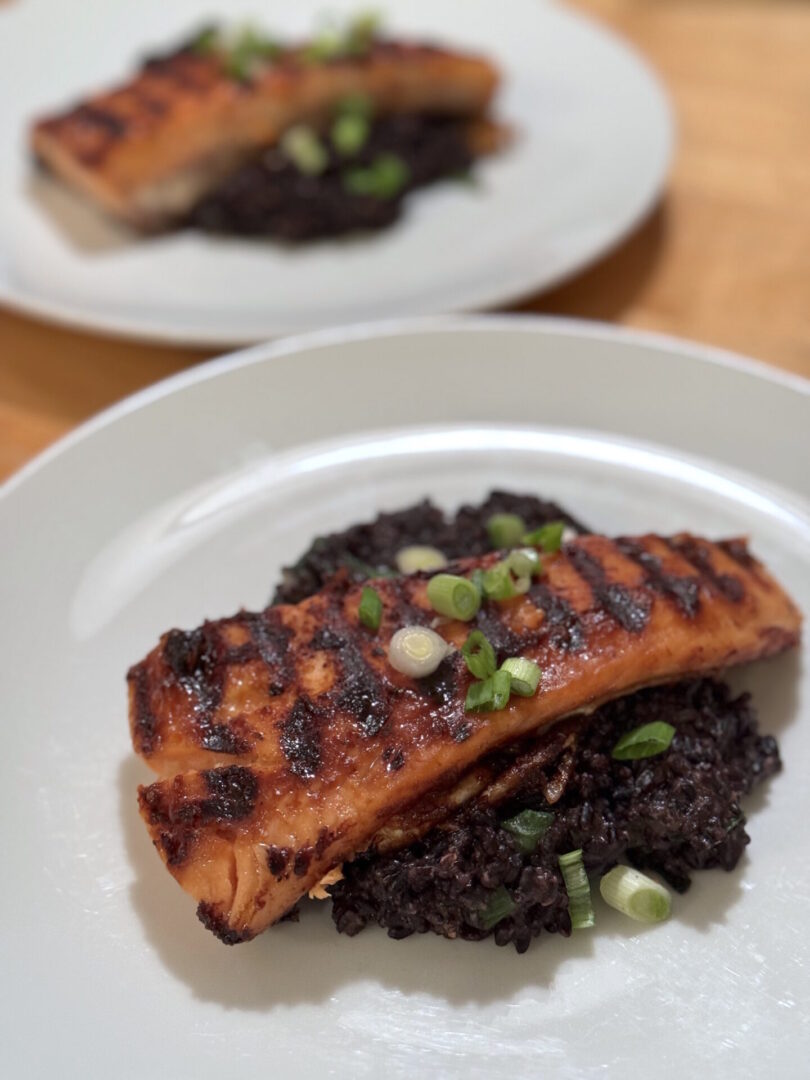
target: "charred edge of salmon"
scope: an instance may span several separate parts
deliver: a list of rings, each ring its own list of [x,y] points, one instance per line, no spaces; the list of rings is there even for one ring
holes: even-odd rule
[[[252,940],[256,935],[249,931],[233,929],[229,924],[227,915],[218,909],[216,905],[202,901],[197,905],[197,917],[206,929],[212,932],[217,939],[227,945],[235,945]]]
[[[272,674],[267,681],[267,695],[273,697],[282,694],[292,680],[292,671],[287,661],[290,631],[284,627],[273,608],[257,613],[241,612],[230,621],[243,629],[246,641],[234,647],[223,640],[216,622],[207,622],[191,632],[173,629],[161,637],[161,654],[169,673],[194,703],[196,737],[201,747],[214,753],[237,756],[247,755],[262,738],[238,717],[230,718],[228,723],[216,723],[212,717],[222,697],[225,674],[232,666],[260,661]],[[131,734],[135,750],[147,760],[160,748],[159,725],[153,710],[150,695],[150,672],[147,659],[131,667],[127,675],[129,685]]]
[[[204,771],[200,774],[206,792],[197,794],[187,792],[183,775],[176,776],[167,789],[164,781],[138,788],[138,800],[141,814],[152,830],[154,842],[161,852],[168,866],[177,868],[188,860],[200,830],[207,826],[224,823],[230,825],[250,817],[255,808],[259,793],[259,783],[254,772],[248,766],[232,765]]]

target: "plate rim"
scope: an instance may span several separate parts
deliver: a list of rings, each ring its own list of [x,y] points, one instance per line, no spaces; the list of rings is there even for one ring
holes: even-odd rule
[[[663,151],[647,190],[632,209],[616,222],[615,228],[583,257],[574,258],[565,270],[545,276],[541,268],[515,276],[524,278],[524,285],[501,285],[496,281],[486,288],[481,287],[473,300],[456,302],[421,315],[399,315],[391,318],[436,318],[442,315],[492,310],[510,304],[518,304],[564,284],[608,256],[630,237],[651,214],[665,193],[677,146],[679,130],[674,105],[667,86],[657,68],[636,44],[602,20],[583,11],[555,3],[547,5],[559,16],[586,27],[621,52],[646,80],[648,96],[654,100],[660,115]],[[88,312],[84,306],[36,295],[16,287],[3,271],[3,252],[0,247],[0,308],[59,327],[108,337],[114,340],[140,341],[176,348],[218,348],[231,350],[260,343],[254,335],[229,335],[215,329],[201,330],[175,319],[172,325],[159,319],[145,328],[136,316],[119,316]],[[280,328],[266,331],[261,338],[296,336],[319,331]]]
[[[370,321],[322,329],[265,341],[202,361],[147,386],[95,413],[47,446],[0,483],[0,507],[19,488],[72,448],[124,417],[193,386],[219,377],[232,370],[241,370],[313,348],[327,348],[357,341],[403,337],[422,333],[489,332],[511,333],[518,332],[651,348],[668,356],[670,361],[687,358],[713,366],[745,374],[810,398],[810,378],[775,367],[765,362],[728,349],[658,331],[643,330],[595,320],[526,313],[501,313],[497,314],[454,314]]]

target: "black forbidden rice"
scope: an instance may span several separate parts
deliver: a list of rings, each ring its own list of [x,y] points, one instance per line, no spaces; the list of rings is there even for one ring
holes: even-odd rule
[[[338,930],[353,936],[369,924],[379,924],[395,939],[430,931],[453,939],[480,940],[491,935],[498,945],[512,944],[522,953],[540,932],[571,934],[568,901],[558,865],[558,854],[582,847],[587,871],[596,878],[620,860],[659,874],[679,893],[688,889],[692,870],[714,867],[733,870],[749,840],[739,799],[782,767],[775,739],[758,734],[756,716],[747,693],[735,698],[725,683],[706,677],[640,691],[606,705],[584,720],[577,739],[574,765],[559,801],[548,807],[538,787],[526,789],[497,809],[470,806],[408,847],[388,855],[363,854],[343,866],[344,879],[331,888],[333,919]],[[451,558],[490,551],[485,522],[493,512],[518,512],[530,528],[561,518],[580,532],[584,527],[555,504],[527,496],[494,491],[481,506],[465,506],[449,518],[427,501],[317,540],[295,566],[287,569],[273,601],[295,602],[314,592],[341,566],[357,579],[393,567],[397,550],[410,543],[432,544]],[[657,756],[633,761],[614,761],[610,751],[623,733],[653,720],[666,720],[677,729],[669,750]],[[554,820],[534,854],[523,854],[501,822],[526,808],[552,810]],[[481,919],[494,892],[505,886],[516,909],[491,929],[484,929]]]
[[[373,522],[354,525],[341,532],[317,538],[295,565],[284,569],[282,580],[273,597],[272,603],[297,603],[320,589],[338,570],[345,568],[356,581],[394,569],[397,551],[408,545],[429,545],[438,548],[450,559],[466,556],[482,555],[492,550],[485,522],[495,513],[514,513],[521,516],[530,530],[552,521],[563,520],[578,532],[585,531],[583,526],[554,502],[495,490],[482,504],[462,506],[453,517],[448,517],[427,499],[404,510],[379,515]]]
[[[304,175],[278,148],[271,148],[227,177],[217,189],[202,199],[191,212],[188,224],[211,232],[271,237],[291,244],[352,233],[382,229],[394,223],[400,216],[408,193],[443,178],[464,175],[474,163],[462,125],[457,119],[405,113],[374,121],[367,143],[348,163],[353,167],[369,167],[379,155],[394,154],[408,169],[408,180],[394,197],[385,198],[349,193],[342,177],[348,162],[337,153],[326,138],[322,143],[330,155],[326,170],[320,175]]]

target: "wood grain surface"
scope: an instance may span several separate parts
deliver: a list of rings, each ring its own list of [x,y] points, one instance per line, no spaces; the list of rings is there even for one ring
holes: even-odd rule
[[[810,378],[810,3],[805,0],[574,0],[573,5],[610,25],[636,45],[658,71],[672,95],[679,129],[677,156],[666,194],[647,221],[610,256],[558,289],[521,305],[515,310],[562,314],[663,331],[740,351]],[[0,311],[0,478],[5,477],[44,446],[98,410],[129,393],[188,366],[211,354],[110,339],[71,331]]]

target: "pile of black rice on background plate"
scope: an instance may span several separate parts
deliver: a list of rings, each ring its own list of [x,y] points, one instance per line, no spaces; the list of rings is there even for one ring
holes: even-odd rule
[[[351,158],[351,165],[328,141],[323,139],[324,163],[317,173],[304,172],[281,148],[272,148],[238,169],[196,205],[189,218],[189,225],[214,233],[269,237],[291,244],[388,228],[400,218],[408,194],[442,179],[465,178],[474,161],[462,123],[453,117],[404,114],[376,119],[362,148]],[[362,182],[380,164],[388,170],[379,183]]]
[[[343,865],[344,878],[331,888],[333,919],[338,930],[353,936],[371,923],[384,927],[393,939],[430,931],[447,937],[480,940],[492,935],[499,946],[511,943],[522,953],[541,931],[571,934],[569,902],[558,860],[561,854],[581,847],[587,873],[597,877],[620,861],[659,873],[678,893],[688,889],[692,870],[714,867],[733,870],[749,841],[740,799],[781,767],[776,740],[758,734],[756,716],[747,693],[734,697],[726,683],[703,677],[643,690],[606,704],[580,724],[560,797],[549,806],[539,785],[530,784],[497,808],[468,805],[420,840],[391,854],[364,854]],[[273,602],[296,602],[317,591],[337,569],[346,568],[357,581],[394,567],[399,549],[415,544],[436,546],[450,559],[482,554],[492,549],[486,523],[494,513],[518,513],[530,530],[559,519],[580,533],[585,527],[556,504],[532,497],[494,491],[480,506],[465,506],[449,518],[428,501],[316,540],[295,566],[285,570]],[[653,757],[616,761],[611,752],[622,735],[642,725],[664,720],[676,729],[669,749]],[[502,825],[524,809],[552,811],[554,818],[532,852]]]

